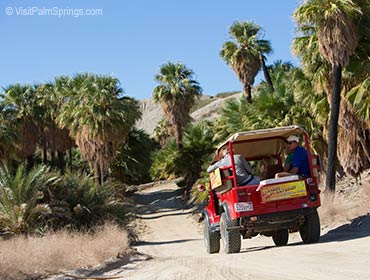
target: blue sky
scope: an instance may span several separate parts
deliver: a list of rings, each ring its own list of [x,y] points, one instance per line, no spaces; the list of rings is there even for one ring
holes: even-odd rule
[[[1,40],[0,65],[0,88],[15,83],[40,83],[50,81],[56,76],[65,74],[70,75],[81,72],[112,75],[120,79],[122,87],[127,95],[138,99],[149,98],[156,84],[153,78],[159,69],[160,65],[169,61],[183,63],[195,72],[196,78],[203,89],[204,94],[214,95],[220,92],[241,90],[242,86],[232,71],[219,56],[220,47],[229,38],[228,29],[235,20],[246,20],[253,21],[264,28],[264,38],[271,42],[273,53],[268,57],[267,65],[277,60],[290,61],[298,65],[298,61],[291,53],[290,47],[294,34],[294,25],[291,15],[298,5],[296,0],[236,0],[232,1],[208,0],[189,0],[185,1],[169,0],[58,0],[0,0],[0,36]],[[75,16],[59,9],[78,9],[77,13],[94,12],[90,9],[101,9],[102,16]],[[41,16],[45,8],[62,15]],[[259,75],[256,82],[263,76]]]

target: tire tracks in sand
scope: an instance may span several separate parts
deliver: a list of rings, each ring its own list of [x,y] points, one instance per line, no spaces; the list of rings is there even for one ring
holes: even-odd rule
[[[175,184],[166,184],[143,190],[137,194],[135,198],[137,205],[139,218],[144,227],[144,231],[139,235],[140,240],[135,246],[137,250],[154,258],[125,269],[126,275],[121,279],[132,280],[151,280],[155,279],[166,280],[188,280],[192,279],[203,280],[209,279],[224,280],[262,280],[279,279],[283,280],[296,279],[304,280],[317,279],[339,280],[356,279],[370,279],[370,232],[355,236],[348,236],[351,234],[340,228],[335,229],[330,232],[322,233],[323,237],[320,243],[309,245],[303,245],[298,234],[290,234],[289,244],[284,247],[275,247],[271,238],[259,236],[249,240],[243,240],[241,253],[228,255],[223,253],[211,255],[206,254],[203,242],[202,225],[197,224],[191,216],[191,210],[185,208],[181,198],[182,194]],[[370,226],[370,217],[365,223]],[[343,239],[343,234],[348,237]]]

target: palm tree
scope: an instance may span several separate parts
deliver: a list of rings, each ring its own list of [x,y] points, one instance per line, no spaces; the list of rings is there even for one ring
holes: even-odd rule
[[[253,123],[257,120],[251,118],[254,118],[248,115],[249,109],[248,111],[249,104],[243,96],[238,99],[234,98],[227,100],[223,106],[221,111],[221,115],[215,122],[214,130],[215,138],[219,139],[218,143],[222,141],[232,134],[236,132],[245,130],[249,127],[249,123]]]
[[[195,124],[188,125],[184,133],[183,145],[184,145],[183,149],[180,152],[179,157],[175,160],[176,170],[177,175],[183,176],[187,188],[191,189],[192,186],[201,175],[202,167],[204,164],[209,162],[215,145],[214,136],[212,129],[212,125],[206,121],[202,121]]]
[[[127,184],[138,184],[148,182],[150,181],[149,169],[152,163],[151,154],[154,150],[158,149],[158,144],[147,134],[141,129],[134,128],[130,131],[127,142],[121,144],[111,165],[112,172],[112,176]]]
[[[346,87],[350,88],[347,94],[347,99],[351,104],[360,120],[364,122],[366,127],[370,128],[370,76],[369,78],[370,61],[368,58],[370,51],[369,37],[370,27],[370,6],[368,0],[356,0],[355,2],[360,6],[363,13],[357,25],[358,26],[359,40],[358,47],[356,50],[356,55],[352,57],[350,64],[346,69],[353,82]],[[370,162],[370,155],[368,159]]]
[[[0,161],[7,161],[12,157],[15,152],[15,147],[14,142],[15,144],[18,139],[17,138],[17,134],[13,130],[6,126],[2,124],[0,126]]]
[[[152,154],[152,164],[150,168],[150,174],[151,178],[155,180],[168,179],[172,179],[176,178],[176,167],[175,162],[179,156],[179,150],[176,145],[175,139],[171,138],[165,145],[165,146],[160,149]]]
[[[69,130],[66,128],[61,129],[56,122],[57,117],[64,102],[63,97],[66,96],[62,93],[68,90],[68,86],[70,82],[70,77],[56,77],[54,83],[48,83],[40,85],[36,88],[36,93],[38,97],[38,103],[42,110],[42,115],[41,122],[42,122],[39,141],[43,152],[43,160],[45,164],[47,161],[47,150],[49,150],[52,155],[57,151],[58,157],[57,165],[63,175],[64,171],[64,156],[67,150],[69,150],[73,147],[74,143],[73,139],[69,136]]]
[[[215,135],[224,138],[233,133],[243,130],[248,130],[266,128],[296,124],[300,125],[308,131],[311,138],[311,142],[314,149],[322,154],[323,148],[326,147],[322,132],[322,125],[326,123],[323,117],[328,109],[326,97],[312,94],[313,87],[310,81],[299,68],[294,67],[289,63],[283,63],[278,61],[274,63],[271,68],[271,78],[275,86],[275,90],[271,93],[268,83],[263,82],[255,87],[256,89],[253,104],[248,104],[244,98],[228,100],[222,109],[221,118],[218,119],[215,128]]]
[[[337,155],[338,122],[340,109],[341,93],[342,68],[346,66],[350,57],[355,51],[358,41],[357,31],[353,19],[355,15],[361,14],[359,7],[351,0],[312,0],[306,2],[295,11],[294,16],[298,24],[304,27],[309,27],[313,28],[317,35],[318,41],[318,49],[320,54],[326,61],[330,63],[332,70],[332,79],[329,131],[328,162],[326,182],[326,186],[330,191],[335,191],[335,171]]]
[[[178,149],[182,146],[182,140],[183,132],[190,119],[189,113],[191,108],[194,104],[196,98],[201,94],[202,90],[197,81],[193,79],[194,72],[181,63],[173,63],[169,62],[161,66],[159,73],[155,76],[155,80],[160,84],[153,90],[153,95],[155,102],[160,103],[170,126],[170,134],[175,137]]]
[[[265,63],[265,58],[264,54],[269,54],[271,51],[271,47],[269,41],[261,39],[261,27],[252,22],[241,22],[237,21],[230,27],[229,32],[232,38],[232,41],[227,41],[222,47],[220,54],[221,58],[225,60],[227,64],[229,64],[236,74],[243,85],[243,92],[248,102],[251,102],[251,87],[254,82],[255,77],[263,65],[264,72],[266,76],[268,73]],[[272,86],[271,79],[267,76],[266,80],[271,83],[271,88]]]
[[[65,92],[64,103],[58,118],[58,122],[62,129],[67,127],[73,137],[74,137],[84,159],[88,160],[93,167],[96,179],[101,185],[107,173],[110,161],[113,157],[119,144],[127,138],[129,132],[137,120],[141,117],[138,102],[131,98],[121,96],[122,88],[120,88],[118,79],[112,77],[83,74],[79,74],[74,77],[69,91]]]
[[[368,103],[364,89],[364,82],[368,76],[370,64],[367,58],[370,51],[368,43],[368,38],[370,19],[370,6],[364,5],[360,7],[364,11],[357,25],[359,29],[359,43],[355,53],[356,54],[351,56],[349,64],[343,71],[342,88],[342,95],[349,102],[341,102],[341,106],[339,119],[338,140],[338,167],[344,170],[348,174],[356,177],[360,176],[363,171],[370,167],[370,125],[368,119],[364,118],[366,114],[364,115]],[[329,63],[321,57],[318,48],[318,37],[314,26],[302,25],[299,28],[299,37],[294,39],[292,47],[293,52],[301,59],[304,71],[313,87],[311,93],[305,90],[307,81],[303,79],[299,91],[305,94],[306,97],[313,96],[321,97],[325,95],[330,103],[331,82]],[[323,134],[327,139],[328,131],[327,125],[329,117],[328,114],[323,114],[318,121],[319,125],[323,125]],[[356,0],[357,3],[366,2],[361,0]],[[364,7],[367,7],[367,13]]]
[[[4,107],[5,105],[3,101],[3,95],[0,95],[0,161],[7,161],[12,157],[15,155],[15,148],[16,148],[15,144],[16,144],[18,140],[18,136],[17,132],[13,129],[12,128],[10,123],[9,123],[4,111]]]
[[[19,143],[17,143],[17,152],[21,158],[27,158],[29,168],[33,167],[33,157],[36,150],[38,138],[39,138],[39,129],[38,122],[40,119],[40,109],[37,105],[35,90],[34,86],[16,84],[5,88],[3,96],[3,113],[9,125],[16,131],[19,136]]]
[[[168,121],[164,116],[158,123],[154,130],[155,138],[158,143],[159,141],[160,146],[163,147],[168,141],[170,136],[169,131],[169,126]]]

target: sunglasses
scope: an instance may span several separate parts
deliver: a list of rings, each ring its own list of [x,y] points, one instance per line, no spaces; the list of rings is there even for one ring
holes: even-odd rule
[[[297,143],[295,142],[287,142],[288,146],[289,145],[293,143]]]

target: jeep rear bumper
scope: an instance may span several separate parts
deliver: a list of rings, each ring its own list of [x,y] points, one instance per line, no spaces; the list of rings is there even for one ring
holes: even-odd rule
[[[303,224],[305,220],[305,216],[315,210],[315,208],[306,208],[297,210],[268,214],[253,216],[244,217],[240,218],[240,229],[244,237],[247,238],[255,235],[259,233],[263,233],[275,231],[281,229],[289,229],[292,231],[298,231],[299,227]]]

